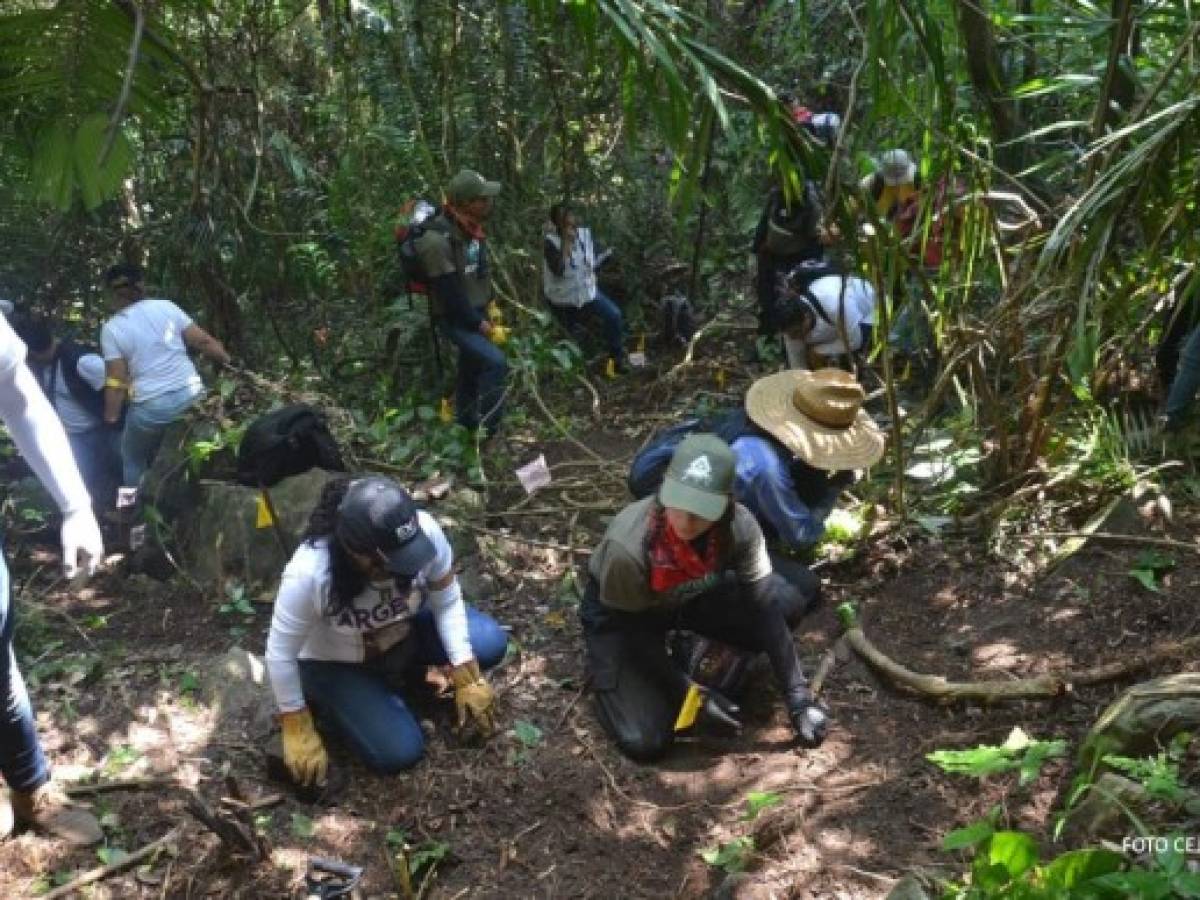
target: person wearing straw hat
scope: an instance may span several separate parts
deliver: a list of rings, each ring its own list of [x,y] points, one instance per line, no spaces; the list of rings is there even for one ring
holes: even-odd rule
[[[697,695],[697,688],[667,650],[668,632],[684,631],[715,639],[744,651],[765,652],[799,743],[815,748],[825,739],[829,721],[828,711],[811,697],[790,631],[774,595],[795,590],[773,570],[763,534],[751,512],[733,499],[736,459],[728,445],[714,434],[691,434],[675,449],[659,492],[628,505],[613,519],[589,563],[580,615],[599,722],[624,754],[641,761],[657,760],[668,751],[678,730],[687,729],[684,700]],[[737,728],[737,707],[713,690],[705,690],[702,713],[710,721]]]
[[[628,485],[634,496],[645,496],[656,490],[673,449],[684,435],[698,429],[710,429],[728,442],[736,457],[735,495],[752,513],[766,536],[790,551],[803,550],[817,543],[824,534],[825,522],[844,488],[853,481],[853,470],[870,467],[882,457],[886,439],[862,408],[866,393],[851,374],[840,369],[783,371],[757,380],[748,391],[744,408],[720,413],[703,426],[698,420],[683,423],[653,438],[632,464]],[[818,600],[819,581],[805,566],[785,556],[772,554],[772,566],[807,598],[799,614],[785,609],[785,616],[791,625]]]

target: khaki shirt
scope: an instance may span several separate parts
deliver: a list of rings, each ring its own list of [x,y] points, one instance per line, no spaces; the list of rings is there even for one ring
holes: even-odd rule
[[[432,221],[438,223],[433,227],[426,226],[423,232],[413,243],[424,274],[431,280],[440,276],[457,272],[462,278],[463,286],[471,306],[478,310],[483,309],[491,299],[492,292],[486,264],[486,247],[484,241],[470,237],[453,221],[440,213]]]
[[[754,517],[744,506],[736,503],[731,528],[733,546],[725,548],[715,572],[702,579],[680,585],[668,592],[659,593],[652,590],[649,583],[650,575],[645,545],[650,512],[657,498],[650,496],[629,505],[614,518],[589,563],[589,572],[597,580],[599,600],[604,606],[628,612],[668,612],[676,609],[700,593],[712,587],[726,570],[733,569],[740,583],[750,584],[767,577],[773,572],[762,531]]]

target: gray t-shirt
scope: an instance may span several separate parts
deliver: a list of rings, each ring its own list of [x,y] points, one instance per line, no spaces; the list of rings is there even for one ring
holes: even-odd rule
[[[741,583],[750,584],[770,576],[772,569],[763,534],[753,515],[743,506],[736,503],[731,524],[732,545],[723,549],[716,571],[711,578],[683,584],[667,592],[659,593],[651,589],[645,545],[650,513],[657,499],[650,496],[629,505],[614,518],[589,563],[590,574],[597,580],[599,601],[605,606],[628,612],[663,612],[675,609],[713,585],[722,572],[732,569]]]

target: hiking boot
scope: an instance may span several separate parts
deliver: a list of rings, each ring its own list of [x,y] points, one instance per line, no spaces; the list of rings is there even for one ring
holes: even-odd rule
[[[96,818],[84,809],[72,805],[63,792],[48,782],[30,792],[11,791],[12,813],[16,823],[27,826],[63,840],[75,846],[88,846],[100,842],[105,836]]]

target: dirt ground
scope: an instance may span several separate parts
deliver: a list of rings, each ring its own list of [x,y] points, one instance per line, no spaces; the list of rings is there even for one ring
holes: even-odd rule
[[[262,722],[221,715],[211,661],[235,645],[262,653],[270,606],[256,606],[252,615],[217,611],[224,599],[201,595],[179,583],[111,573],[75,598],[47,584],[52,558],[45,547],[12,541],[20,652],[38,713],[39,729],[60,781],[162,778],[158,783],[86,797],[105,825],[107,847],[131,852],[181,827],[178,850],[90,888],[95,897],[301,897],[306,862],[315,854],[365,866],[364,896],[404,896],[394,869],[395,847],[406,840],[415,866],[424,851],[442,858],[417,870],[412,892],[428,898],[632,898],[705,897],[883,898],[896,878],[913,868],[956,875],[963,861],[938,849],[940,838],[1001,802],[1014,825],[1045,830],[1070,774],[1069,758],[1053,763],[1026,789],[999,777],[984,782],[945,774],[923,758],[934,749],[1000,743],[1017,724],[1036,738],[1066,738],[1073,748],[1099,713],[1129,682],[1075,692],[1064,699],[985,708],[971,704],[940,706],[896,692],[855,658],[837,664],[825,686],[836,727],[820,750],[797,750],[772,688],[759,678],[745,704],[747,728],[740,737],[689,739],[658,767],[634,764],[614,752],[593,717],[583,681],[576,608],[566,581],[572,553],[495,536],[503,529],[541,543],[587,547],[604,523],[605,506],[590,499],[584,474],[572,516],[500,516],[522,502],[514,489],[499,487],[486,497],[491,516],[474,532],[484,564],[475,601],[511,629],[513,651],[493,677],[505,729],[484,746],[462,741],[451,730],[452,703],[436,699],[421,705],[430,738],[427,759],[408,775],[376,778],[332,747],[344,787],[327,803],[304,803],[265,777]],[[880,648],[913,669],[954,677],[1007,678],[1119,660],[1162,639],[1197,634],[1200,559],[1180,551],[1158,594],[1144,589],[1128,574],[1141,548],[1117,543],[1092,543],[1050,574],[1031,573],[1015,543],[995,553],[975,543],[936,538],[916,528],[896,528],[866,542],[855,559],[822,568],[826,603],[796,631],[809,670],[839,634],[834,608],[847,599],[858,605],[866,631]],[[28,833],[0,847],[0,897],[26,897],[101,863],[94,849],[75,851]],[[260,863],[232,854],[183,807],[191,790],[214,809],[235,789],[249,802],[283,792],[282,801],[252,814],[269,852]],[[625,459],[645,435],[659,387],[633,384],[623,402],[645,400],[638,423],[609,422],[581,442],[603,458]],[[747,874],[729,880],[698,853],[752,835],[756,848]],[[588,472],[588,453],[566,439],[543,448],[558,474]],[[733,397],[744,380],[730,363],[730,375],[706,374],[690,394]],[[1169,535],[1190,542],[1200,516],[1194,507],[1178,508]],[[752,792],[771,792],[780,802],[751,821],[745,815]],[[520,462],[532,455],[533,442],[512,452]]]

